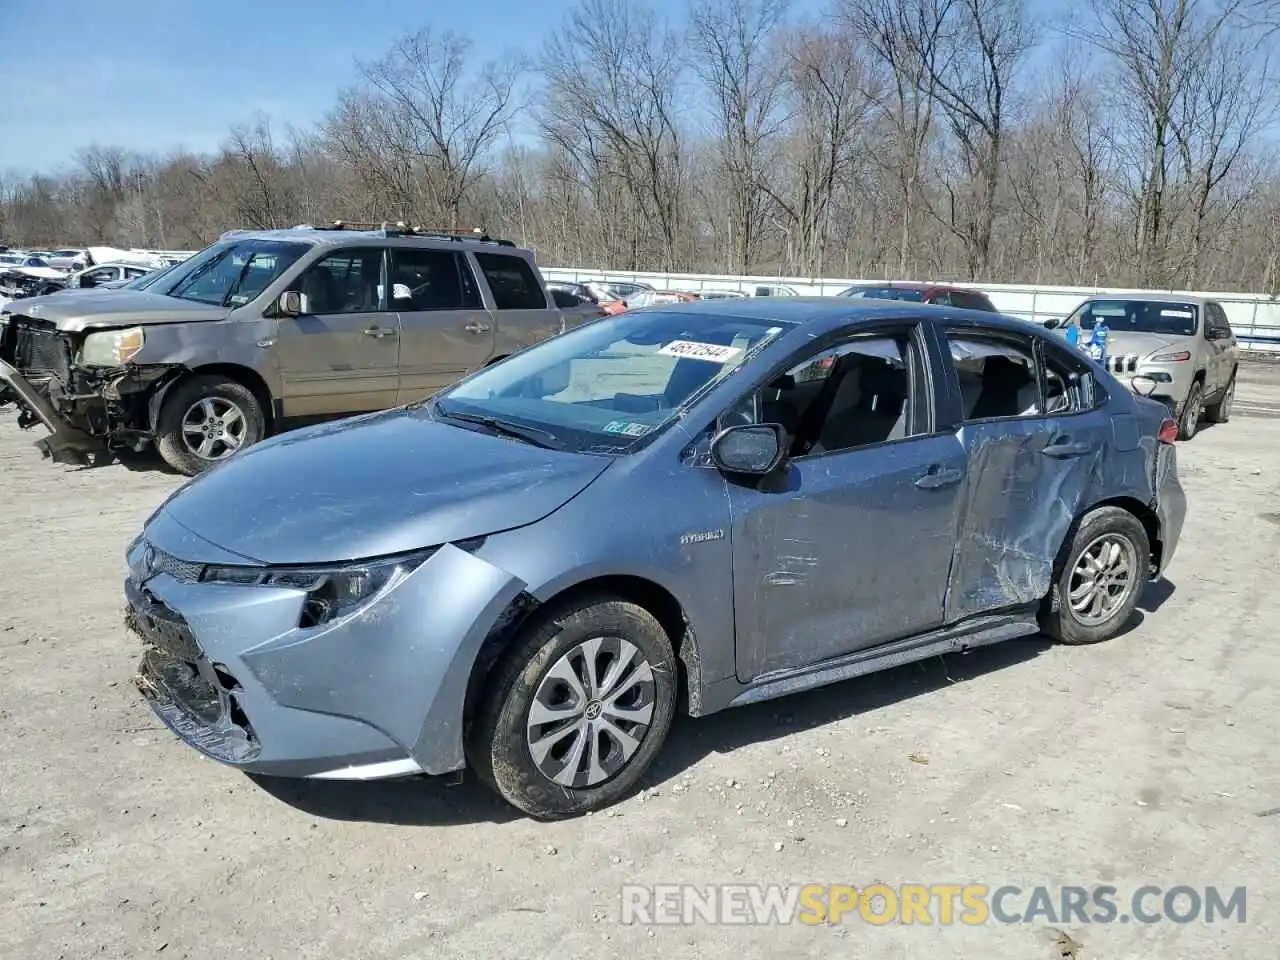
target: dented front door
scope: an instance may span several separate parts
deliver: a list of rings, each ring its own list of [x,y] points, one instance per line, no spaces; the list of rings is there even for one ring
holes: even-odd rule
[[[792,461],[778,483],[754,488],[729,482],[739,680],[745,682],[769,672],[801,667],[933,628],[940,625],[965,469],[965,450],[954,434],[921,437]]]

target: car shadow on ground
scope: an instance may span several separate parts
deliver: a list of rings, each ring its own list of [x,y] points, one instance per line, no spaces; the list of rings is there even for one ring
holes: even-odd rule
[[[887,671],[764,703],[731,709],[699,720],[679,716],[655,764],[636,789],[662,784],[713,753],[726,753],[745,745],[778,739],[876,709],[954,683],[963,682],[1035,656],[1052,645],[1046,637],[1032,637],[898,667]],[[502,801],[470,772],[459,785],[449,785],[440,779],[422,777],[394,781],[338,782],[251,777],[254,782],[273,797],[305,813],[330,819],[424,826],[485,822],[502,823],[522,816]]]
[[[1048,636],[1038,635],[920,661],[766,702],[725,710],[701,719],[678,715],[665,745],[637,788],[661,787],[712,754],[726,754],[744,746],[770,742],[861,715],[956,684],[971,681],[1039,656],[1055,644]],[[506,823],[523,816],[502,801],[470,772],[456,786],[438,778],[410,778],[396,781],[342,782],[251,777],[258,786],[275,798],[303,812],[328,819],[420,826],[441,826],[480,822]],[[1117,635],[1117,640],[1141,626],[1177,589],[1174,584],[1164,579],[1148,584],[1131,619]]]

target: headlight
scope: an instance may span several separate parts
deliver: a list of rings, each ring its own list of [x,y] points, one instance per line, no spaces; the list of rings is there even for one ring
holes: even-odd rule
[[[1179,362],[1189,360],[1191,356],[1190,351],[1182,351],[1159,353],[1154,355],[1149,358],[1150,362]]]
[[[302,590],[307,594],[299,623],[299,627],[314,627],[351,614],[423,563],[435,551],[428,551],[414,555],[395,557],[338,567],[269,568],[236,566],[208,566],[201,574],[201,581],[228,584],[272,586]]]
[[[89,334],[84,341],[81,352],[81,362],[88,365],[118,366],[129,362],[142,349],[145,339],[143,328],[135,327],[121,330],[97,332]]]

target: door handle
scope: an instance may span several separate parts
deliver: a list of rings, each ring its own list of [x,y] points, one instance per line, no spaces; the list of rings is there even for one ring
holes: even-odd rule
[[[1048,445],[1041,450],[1042,454],[1049,457],[1061,459],[1081,456],[1091,452],[1091,446],[1083,442],[1072,442],[1066,435],[1056,438]]]
[[[914,481],[916,486],[923,489],[934,489],[957,483],[963,478],[963,471],[959,469],[943,469],[938,463],[929,467],[927,471]]]
[[[464,327],[465,331],[472,334],[481,334],[490,331],[490,325],[473,321],[468,323]]]
[[[387,328],[380,328],[376,326],[372,326],[361,330],[364,335],[376,338],[391,337],[396,336],[396,330]]]

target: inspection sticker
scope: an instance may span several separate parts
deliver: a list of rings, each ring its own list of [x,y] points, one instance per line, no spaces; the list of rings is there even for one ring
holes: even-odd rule
[[[735,358],[742,353],[742,348],[692,341],[677,340],[669,343],[657,352],[662,355],[695,359],[724,364]]]
[[[604,426],[604,432],[634,437],[640,437],[650,432],[651,427],[647,424],[622,420],[614,420]]]
[[[1161,310],[1161,316],[1184,318],[1190,318],[1194,315],[1190,309],[1165,309]]]

